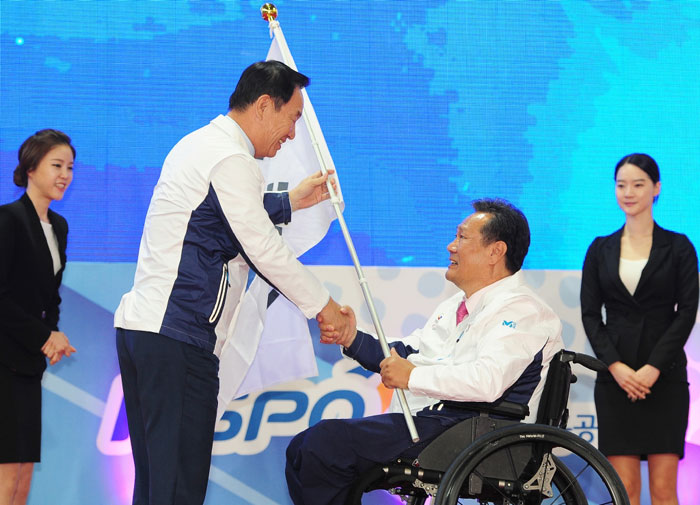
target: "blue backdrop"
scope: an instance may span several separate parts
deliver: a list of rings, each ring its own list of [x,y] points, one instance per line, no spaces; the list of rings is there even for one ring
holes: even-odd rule
[[[696,201],[700,190],[697,174],[700,92],[700,7],[696,2],[595,1],[495,2],[279,1],[280,21],[299,69],[313,78],[309,93],[340,174],[347,205],[346,216],[365,264],[423,266],[444,265],[442,244],[449,239],[472,198],[497,195],[512,200],[530,216],[534,243],[525,267],[543,269],[578,269],[591,238],[619,227],[623,219],[614,202],[612,169],[621,155],[636,151],[652,153],[661,166],[663,190],[655,215],[664,226],[686,232],[696,244],[700,242]],[[228,97],[245,65],[265,57],[270,41],[256,1],[55,1],[17,0],[2,3],[0,137],[0,201],[18,196],[10,177],[19,144],[35,130],[49,126],[67,131],[73,138],[78,151],[74,185],[56,208],[71,220],[69,258],[73,261],[135,261],[144,214],[163,159],[176,140],[227,109]],[[338,245],[308,255],[307,262],[318,264],[349,264],[338,230],[332,229],[329,242]]]
[[[339,173],[346,205],[345,216],[364,266],[432,267],[446,265],[445,247],[475,197],[497,196],[509,199],[527,213],[532,229],[532,247],[524,267],[539,270],[579,270],[590,240],[619,228],[624,220],[614,200],[613,167],[622,154],[647,151],[661,166],[662,192],[654,214],[662,226],[685,233],[700,246],[700,181],[697,162],[700,158],[700,4],[688,1],[597,0],[527,1],[285,1],[278,1],[280,21],[298,68],[312,78],[308,91]],[[260,1],[172,0],[4,0],[0,5],[0,203],[16,199],[22,192],[11,183],[18,147],[33,131],[52,126],[70,134],[77,149],[74,181],[63,200],[53,206],[70,224],[69,281],[84,288],[64,292],[63,328],[80,341],[83,365],[67,364],[53,371],[63,397],[45,397],[70,420],[72,408],[97,414],[81,420],[92,444],[116,367],[111,338],[111,316],[120,295],[129,288],[146,209],[164,157],[178,139],[226,110],[228,99],[243,68],[265,57],[270,43],[266,23],[259,18]],[[90,453],[67,465],[64,455],[46,450],[36,484],[54,468],[79,472],[102,465],[128,466],[128,458],[105,461],[100,454]],[[334,223],[325,241],[302,258],[311,265],[350,265],[339,228]],[[101,499],[127,500],[110,491],[109,471],[92,484]],[[53,422],[44,426],[45,447],[66,447]],[[65,385],[87,380],[89,386],[75,392]],[[284,504],[284,488],[269,494]],[[65,395],[72,395],[72,407],[65,408]],[[64,442],[80,447],[79,439]]]

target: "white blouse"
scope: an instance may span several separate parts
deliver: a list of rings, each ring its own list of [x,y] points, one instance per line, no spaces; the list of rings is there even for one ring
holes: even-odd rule
[[[43,231],[46,238],[49,249],[52,257],[53,265],[54,275],[60,270],[61,266],[60,253],[59,255],[58,243],[56,235],[51,224],[40,220],[42,227]]]
[[[629,260],[631,259],[620,258],[619,273],[620,277],[623,283],[629,292],[629,293],[633,295],[637,287],[643,270],[649,259]]]

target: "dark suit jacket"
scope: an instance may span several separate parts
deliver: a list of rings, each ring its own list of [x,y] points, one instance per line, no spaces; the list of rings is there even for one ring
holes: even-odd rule
[[[698,305],[698,265],[696,251],[686,236],[662,228],[655,224],[650,255],[634,294],[630,294],[619,277],[620,248],[622,229],[608,236],[596,238],[588,249],[583,268],[581,290],[581,306],[584,329],[596,355],[608,365],[619,360],[635,369],[649,363],[661,371],[661,378],[687,381],[686,358],[683,348],[695,322]],[[598,380],[613,380],[608,371],[599,375]],[[601,306],[605,306],[606,322],[601,317]]]
[[[61,270],[54,276],[52,259],[39,218],[31,201],[25,193],[20,199],[12,203],[0,206],[0,363],[22,374],[31,375],[41,374],[46,369],[46,360],[41,350],[51,332],[58,329],[60,297],[58,291],[66,261],[65,253],[68,228],[66,219],[49,209],[48,215],[58,240],[61,263]]]

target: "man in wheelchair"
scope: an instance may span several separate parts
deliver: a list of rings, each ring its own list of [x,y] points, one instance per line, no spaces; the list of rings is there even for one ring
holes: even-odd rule
[[[413,444],[402,414],[393,401],[390,413],[359,419],[336,419],[324,420],[300,433],[291,441],[287,450],[286,476],[290,495],[295,505],[343,504],[351,486],[357,477],[376,465],[400,458],[414,458],[436,437],[461,421],[479,415],[482,406],[508,403],[529,407],[528,421],[535,419],[550,361],[563,346],[560,320],[550,307],[525,285],[520,269],[529,247],[530,235],[528,223],[522,212],[504,200],[482,199],[472,203],[474,212],[458,226],[456,237],[448,246],[450,262],[445,277],[462,291],[440,304],[424,327],[403,338],[390,342],[391,356],[385,359],[376,338],[359,330],[345,340],[341,340],[333,327],[319,320],[322,342],[341,344],[344,353],[367,369],[381,374],[383,385],[404,390],[421,441]],[[343,309],[354,326],[356,317],[350,308]]]

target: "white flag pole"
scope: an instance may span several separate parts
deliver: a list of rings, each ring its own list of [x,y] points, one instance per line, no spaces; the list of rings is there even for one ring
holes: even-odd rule
[[[329,178],[326,183],[332,203],[348,249],[352,259],[360,285],[374,325],[382,351],[385,357],[390,357],[390,350],[380,321],[377,314],[367,280],[364,276],[355,248],[340,207],[340,202],[331,183]],[[327,173],[326,164],[326,157],[330,158],[330,154],[314,111],[305,89],[301,89],[304,99],[303,116],[308,128],[313,146],[323,173]],[[277,40],[285,64],[296,71],[297,69],[277,18],[277,9],[272,3],[266,3],[260,8],[263,19],[269,22],[270,36]],[[403,389],[396,389],[399,400],[411,438],[414,443],[420,441]]]

